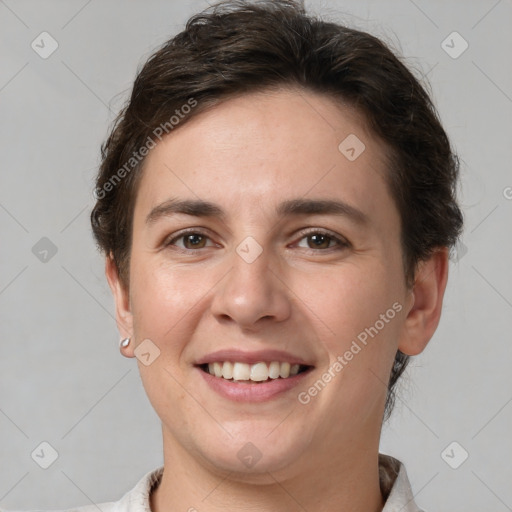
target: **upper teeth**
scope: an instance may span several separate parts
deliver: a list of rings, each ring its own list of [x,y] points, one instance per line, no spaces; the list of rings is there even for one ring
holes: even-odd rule
[[[264,381],[268,379],[286,378],[295,375],[299,372],[300,365],[274,361],[269,363],[259,362],[252,365],[240,362],[227,362],[216,362],[208,364],[208,370],[210,374],[227,379],[239,380]]]

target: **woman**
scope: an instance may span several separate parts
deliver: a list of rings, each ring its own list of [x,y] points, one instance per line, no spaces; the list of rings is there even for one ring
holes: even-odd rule
[[[237,510],[284,511],[418,511],[403,464],[378,452],[380,431],[393,406],[393,390],[409,359],[423,351],[438,325],[448,273],[448,252],[460,234],[463,219],[454,197],[459,165],[429,98],[416,79],[381,41],[365,33],[309,17],[298,3],[283,1],[225,2],[190,19],[184,31],[169,41],[150,58],[135,80],[131,98],[104,145],[91,221],[96,239],[106,258],[106,275],[115,299],[122,354],[137,360],[145,390],[163,425],[164,466],[144,476],[119,502],[98,505],[104,511],[152,512]]]

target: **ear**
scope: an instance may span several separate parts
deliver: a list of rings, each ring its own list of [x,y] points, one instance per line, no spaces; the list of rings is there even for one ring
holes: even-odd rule
[[[400,336],[398,349],[406,355],[416,355],[422,352],[432,337],[439,323],[441,313],[444,294],[447,282],[449,265],[448,256],[448,249],[443,247],[438,249],[429,259],[420,263],[417,270],[414,284],[411,291],[411,307],[405,320],[404,328]]]
[[[106,277],[115,301],[116,315],[116,321],[121,338],[133,338],[133,323],[133,318],[130,305],[129,292],[120,279],[117,266],[111,254],[106,257],[105,266],[105,271]],[[133,339],[127,347],[121,349],[122,354],[128,357],[134,357],[133,349],[135,344]]]

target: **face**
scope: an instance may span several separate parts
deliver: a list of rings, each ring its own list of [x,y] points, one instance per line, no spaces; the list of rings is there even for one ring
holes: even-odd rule
[[[135,347],[140,345],[138,362],[145,390],[163,424],[164,444],[213,469],[235,471],[248,478],[269,471],[296,475],[315,464],[339,466],[370,446],[377,448],[389,376],[395,353],[404,334],[412,299],[403,275],[399,214],[386,185],[385,147],[365,129],[358,114],[350,108],[337,105],[328,97],[302,91],[285,90],[247,95],[226,101],[190,120],[163,139],[148,155],[135,204],[129,286],[125,319],[131,324]]]

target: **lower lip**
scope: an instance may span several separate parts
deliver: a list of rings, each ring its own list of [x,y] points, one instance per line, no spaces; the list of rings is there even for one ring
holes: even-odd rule
[[[293,376],[286,378],[270,379],[264,382],[259,383],[251,382],[246,384],[246,381],[239,383],[214,376],[196,367],[197,371],[202,375],[209,387],[222,396],[233,401],[240,402],[261,402],[273,399],[297,386],[310,372],[314,368],[309,368],[305,371]]]

